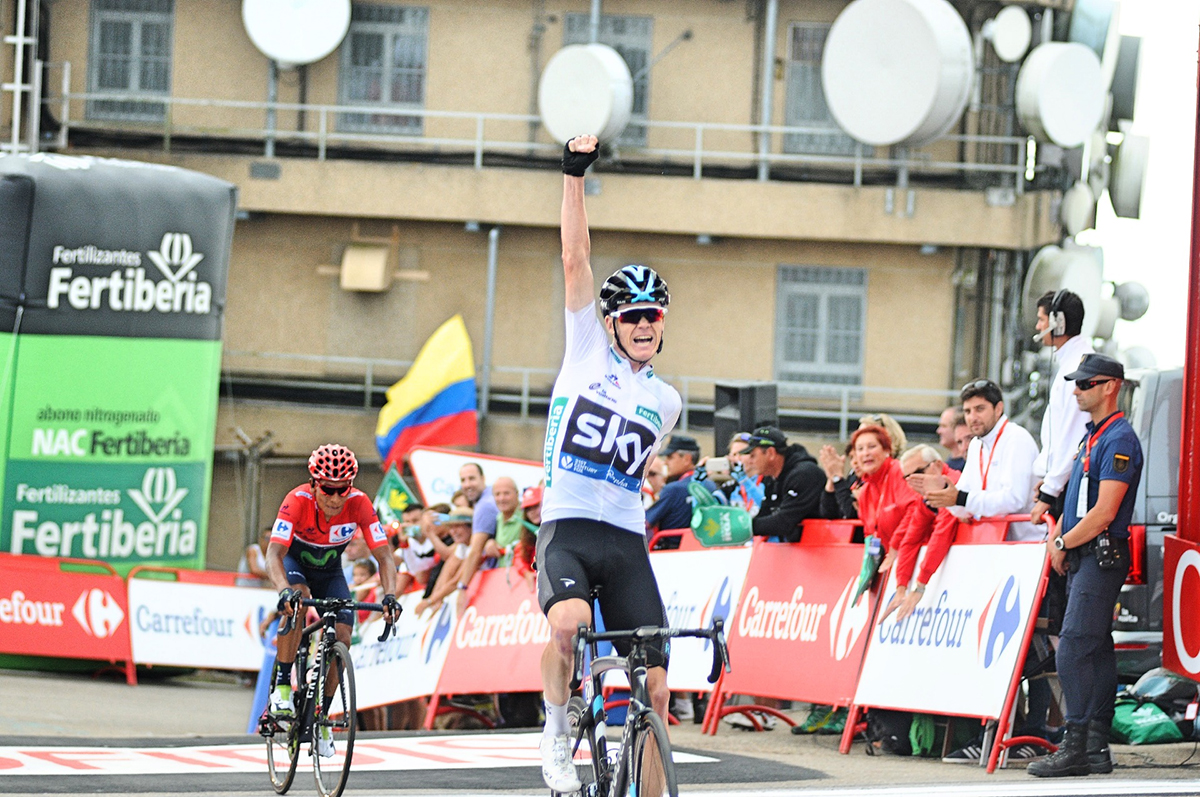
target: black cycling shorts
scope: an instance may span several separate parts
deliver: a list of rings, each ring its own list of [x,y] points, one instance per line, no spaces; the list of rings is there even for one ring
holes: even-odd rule
[[[539,605],[546,614],[556,602],[570,598],[579,598],[590,604],[592,588],[599,588],[598,600],[605,629],[610,630],[629,630],[643,626],[666,626],[666,614],[648,555],[646,537],[601,521],[571,518],[544,522],[539,529],[536,556]],[[669,642],[655,642],[648,657],[650,666],[666,666],[669,659]],[[629,654],[629,644],[619,643],[615,645],[621,655]]]
[[[351,594],[342,569],[317,569],[305,568],[297,559],[286,553],[283,558],[284,567],[289,584],[294,586],[306,584],[314,598],[336,598],[351,599]],[[348,608],[338,612],[337,623],[354,626],[354,612]]]

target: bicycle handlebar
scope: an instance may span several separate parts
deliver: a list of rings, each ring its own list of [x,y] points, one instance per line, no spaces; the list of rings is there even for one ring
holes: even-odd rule
[[[361,602],[352,599],[336,598],[321,598],[317,599],[303,598],[298,592],[290,602],[293,608],[293,614],[285,618],[284,626],[279,631],[279,636],[284,636],[291,632],[295,625],[297,611],[300,606],[317,608],[322,616],[343,610],[384,612],[384,608],[381,604]],[[382,642],[386,641],[394,629],[394,623],[389,621],[385,623],[384,631],[377,641]],[[396,603],[397,618],[402,611],[402,607]]]
[[[579,625],[575,638],[571,690],[577,689],[583,682],[587,646],[593,642],[608,641],[630,641],[636,644],[648,641],[683,637],[704,638],[713,642],[713,665],[707,680],[711,683],[716,683],[723,669],[726,673],[731,671],[727,646],[721,619],[714,619],[712,627],[691,629],[645,626],[630,630],[595,632],[583,623]]]

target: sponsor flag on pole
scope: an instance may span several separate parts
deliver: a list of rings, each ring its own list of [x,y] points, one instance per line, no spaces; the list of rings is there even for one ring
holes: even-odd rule
[[[477,444],[475,372],[471,344],[461,315],[455,315],[435,331],[422,347],[408,373],[387,391],[387,403],[381,408],[377,423],[376,436],[377,447],[385,464],[400,461],[415,445],[473,445]]]
[[[388,466],[374,501],[374,506],[380,522],[386,527],[391,527],[393,523],[398,527],[403,512],[407,510],[410,506],[419,502],[402,479],[394,462]]]

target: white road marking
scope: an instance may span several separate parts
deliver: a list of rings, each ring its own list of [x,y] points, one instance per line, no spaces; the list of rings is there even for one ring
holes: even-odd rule
[[[202,745],[182,747],[109,747],[80,745],[64,746],[0,746],[0,785],[5,775],[125,775],[145,774],[266,773],[265,743],[259,742],[234,745]],[[355,742],[352,771],[406,771],[448,769],[477,769],[540,766],[540,758],[537,748],[540,733],[476,734],[460,736],[428,736],[387,739],[360,739]],[[674,760],[680,763],[715,763],[718,759],[675,751]],[[298,770],[311,771],[311,763],[306,744],[301,753]],[[343,746],[339,744],[335,764],[340,764]]]

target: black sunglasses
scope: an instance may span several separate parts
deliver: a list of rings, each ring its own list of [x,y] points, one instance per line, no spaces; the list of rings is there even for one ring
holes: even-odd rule
[[[1098,385],[1108,383],[1106,382],[1115,381],[1111,379],[1084,379],[1075,381],[1076,387],[1081,391],[1087,391],[1092,389]]]
[[[965,385],[960,389],[960,393],[972,389],[982,389],[990,386],[994,386],[994,383],[988,379],[979,379]]]
[[[636,308],[619,311],[613,314],[622,324],[635,325],[639,323],[644,319],[650,323],[655,323],[663,320],[665,313],[664,308],[658,307],[647,307],[643,308]]]
[[[317,485],[321,492],[327,495],[344,495],[351,489],[352,485],[348,484],[338,487],[333,486],[325,483],[319,483]]]

